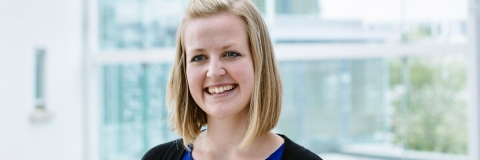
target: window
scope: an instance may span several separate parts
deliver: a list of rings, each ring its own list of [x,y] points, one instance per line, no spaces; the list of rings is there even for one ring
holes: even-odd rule
[[[281,119],[274,131],[285,134],[295,141],[305,146],[326,159],[348,158],[353,159],[377,159],[392,158],[425,159],[435,157],[455,159],[465,159],[468,151],[467,126],[466,118],[468,90],[466,83],[467,23],[467,0],[447,0],[434,1],[422,0],[367,0],[357,1],[335,0],[312,0],[304,1],[282,0],[253,0],[265,17],[273,39],[284,86],[284,99]],[[98,67],[93,76],[93,88],[97,93],[98,110],[93,109],[92,113],[97,113],[98,119],[93,119],[92,132],[98,134],[97,152],[101,160],[116,159],[139,159],[150,147],[177,138],[176,133],[170,132],[166,119],[165,88],[173,58],[175,33],[187,1],[157,0],[123,0],[119,1],[97,0],[96,5],[99,10],[90,16],[97,31],[92,32],[93,59]],[[274,8],[273,14],[267,10]]]

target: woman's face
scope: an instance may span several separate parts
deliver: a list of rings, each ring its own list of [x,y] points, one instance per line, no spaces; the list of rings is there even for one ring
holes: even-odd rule
[[[200,107],[209,117],[224,118],[235,116],[243,116],[247,115],[254,84],[254,72],[252,58],[246,30],[241,20],[235,16],[227,13],[221,13],[200,18],[191,19],[186,22],[183,39],[186,53],[186,71],[190,93],[195,101]]]

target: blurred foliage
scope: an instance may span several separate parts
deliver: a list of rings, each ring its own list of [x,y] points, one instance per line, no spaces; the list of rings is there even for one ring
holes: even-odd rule
[[[428,57],[416,57],[405,59],[398,58],[390,60],[390,73],[391,101],[394,109],[392,117],[393,119],[392,123],[394,136],[394,143],[401,145],[406,149],[447,153],[456,154],[467,154],[467,133],[466,102],[465,98],[466,74],[464,54],[453,54],[451,55]]]
[[[401,35],[402,42],[413,42],[424,41],[428,39],[434,39],[434,34],[433,36],[431,26],[418,26],[410,28]]]

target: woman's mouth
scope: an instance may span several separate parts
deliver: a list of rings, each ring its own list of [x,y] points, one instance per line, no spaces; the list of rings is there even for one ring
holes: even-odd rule
[[[213,94],[219,94],[230,91],[231,90],[232,90],[237,87],[237,85],[231,84],[232,85],[228,85],[213,87],[209,87],[205,88],[205,90],[207,93],[212,95]]]

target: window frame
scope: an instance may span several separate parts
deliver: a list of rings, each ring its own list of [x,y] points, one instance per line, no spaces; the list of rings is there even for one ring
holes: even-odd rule
[[[480,43],[480,0],[469,0],[468,11],[468,21],[467,19],[469,38],[468,42],[467,63],[467,87],[472,89],[470,91],[470,96],[467,103],[468,120],[468,152],[470,160],[475,160],[480,159],[480,99],[479,101],[480,95],[480,46],[476,45]]]

